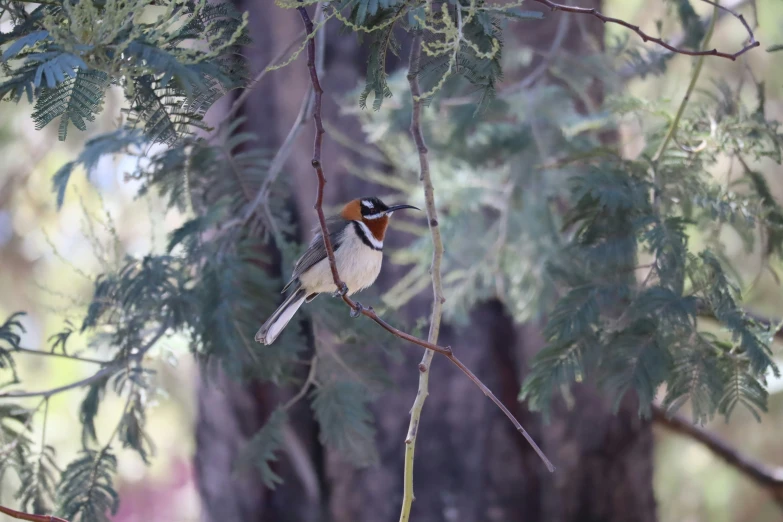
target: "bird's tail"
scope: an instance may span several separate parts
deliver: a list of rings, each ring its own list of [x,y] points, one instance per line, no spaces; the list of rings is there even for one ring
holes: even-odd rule
[[[306,294],[305,289],[299,288],[288,297],[262,326],[255,335],[255,341],[267,345],[271,345],[290,321],[301,306],[305,302]]]

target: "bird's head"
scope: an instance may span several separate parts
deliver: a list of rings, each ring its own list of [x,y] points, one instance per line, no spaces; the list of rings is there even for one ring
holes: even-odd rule
[[[404,204],[388,206],[377,197],[363,197],[352,200],[343,207],[341,214],[344,219],[351,221],[358,221],[364,223],[378,241],[382,241],[384,237],[386,228],[390,217],[395,211],[408,208],[421,210],[411,205]]]

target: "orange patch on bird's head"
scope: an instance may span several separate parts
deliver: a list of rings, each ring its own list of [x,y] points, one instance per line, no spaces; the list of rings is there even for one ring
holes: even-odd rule
[[[362,216],[360,199],[355,199],[346,204],[343,208],[341,212],[341,216],[345,219],[349,221],[357,221],[362,220]]]

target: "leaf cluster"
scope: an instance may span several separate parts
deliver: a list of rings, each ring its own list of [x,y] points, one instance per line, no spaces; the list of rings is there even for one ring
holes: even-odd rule
[[[249,41],[246,32],[247,19],[228,4],[213,4],[202,1],[103,0],[99,2],[63,2],[47,3],[24,15],[9,33],[0,33],[0,45],[6,80],[0,84],[0,100],[19,101],[24,95],[29,103],[35,103],[34,121],[39,129],[59,118],[58,138],[63,141],[71,124],[83,132],[102,110],[106,91],[112,85],[119,85],[129,103],[128,113],[129,125],[142,128],[151,142],[172,143],[197,128],[204,128],[203,117],[206,111],[223,93],[244,83],[246,76],[243,62],[237,59],[238,48]]]
[[[778,152],[782,138],[777,122],[766,116],[761,95],[753,108],[738,102],[740,93],[718,81],[698,95],[682,118],[676,141],[652,161],[671,120],[662,104],[627,97],[609,96],[599,116],[582,116],[559,87],[541,87],[518,97],[511,93],[490,103],[478,119],[469,107],[448,107],[448,120],[443,118],[447,92],[424,115],[426,140],[431,151],[431,172],[437,186],[441,231],[448,248],[444,260],[445,311],[452,320],[466,320],[474,303],[499,298],[519,321],[544,315],[547,345],[536,358],[521,395],[535,408],[548,411],[555,393],[574,382],[596,383],[613,399],[616,408],[629,392],[638,398],[639,411],[646,415],[654,398],[665,388],[664,404],[674,411],[690,399],[695,421],[704,421],[719,413],[728,417],[740,404],[756,415],[766,408],[765,378],[779,372],[771,356],[771,325],[759,324],[746,314],[734,269],[725,254],[720,232],[728,228],[736,232],[750,249],[761,230],[767,260],[781,252],[780,207],[763,176],[749,166],[760,158],[781,162]],[[380,169],[351,169],[354,174],[397,190],[415,186],[416,155],[403,118],[408,105],[363,115],[364,130],[381,152]],[[431,252],[426,231],[404,226],[420,234],[411,247],[392,256],[395,261],[415,265],[384,298],[396,308],[427,287]],[[643,123],[647,145],[637,158],[626,158],[600,144],[597,133],[609,131],[623,118]],[[710,170],[727,155],[743,167],[727,184],[717,182]],[[390,85],[403,90],[404,78],[392,78]],[[410,188],[406,200],[416,202],[420,195]],[[555,165],[547,156],[548,150],[560,153]],[[693,247],[696,234],[704,245]],[[704,326],[708,319],[718,328]]]

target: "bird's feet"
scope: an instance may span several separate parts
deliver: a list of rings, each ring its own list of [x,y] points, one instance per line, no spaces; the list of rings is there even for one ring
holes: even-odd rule
[[[352,308],[350,314],[351,318],[355,318],[359,317],[364,309],[363,305],[359,302],[358,301],[354,304],[356,304],[356,308]]]
[[[345,282],[341,282],[341,287],[332,294],[333,297],[341,297],[345,296],[348,292],[349,290]]]

